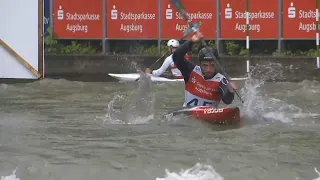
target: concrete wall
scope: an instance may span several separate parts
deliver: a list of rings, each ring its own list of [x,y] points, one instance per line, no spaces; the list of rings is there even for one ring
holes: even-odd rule
[[[45,74],[46,78],[63,78],[71,80],[92,81],[114,81],[114,79],[108,76],[108,73],[130,73],[137,72],[137,69],[144,69],[154,63],[158,57],[142,56],[105,56],[93,55],[75,56],[53,55],[47,55],[45,58]],[[252,71],[252,76],[258,78],[262,78],[266,80],[289,81],[301,81],[305,79],[312,80],[320,80],[320,71],[315,69],[316,67],[316,63],[315,58],[305,57],[275,57],[271,56],[267,57],[253,56],[250,62],[250,71]],[[221,58],[222,62],[221,63],[224,67],[227,73],[232,77],[242,77],[246,75],[246,57],[234,57],[226,56]],[[159,61],[155,66],[155,68],[159,68],[163,61]],[[196,58],[192,57],[191,60],[197,63]]]

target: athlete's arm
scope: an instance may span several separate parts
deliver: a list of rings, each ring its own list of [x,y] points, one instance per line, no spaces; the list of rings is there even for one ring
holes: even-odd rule
[[[159,76],[163,74],[170,65],[170,64],[172,60],[172,56],[171,55],[167,57],[160,68],[156,70],[153,70],[152,73],[154,76]]]
[[[232,92],[229,90],[228,83],[229,83],[227,79],[224,76],[223,79],[220,81],[219,85],[219,89],[222,99],[222,100],[226,105],[227,103],[227,105],[232,103],[234,99],[234,92]]]
[[[184,78],[185,83],[188,82],[189,78],[189,77],[191,73],[195,67],[195,66],[196,65],[191,62],[186,60],[185,57],[186,53],[190,51],[192,47],[193,43],[191,40],[189,40],[184,43],[173,53],[172,58],[176,66],[181,72]]]

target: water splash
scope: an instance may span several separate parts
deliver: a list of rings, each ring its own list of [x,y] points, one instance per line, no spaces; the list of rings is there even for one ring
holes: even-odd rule
[[[117,59],[121,61],[122,61],[126,62],[120,65],[129,71],[134,71],[138,72],[141,71],[141,67],[140,66],[137,62],[137,61],[141,61],[142,60],[141,57],[137,56],[118,56]]]
[[[195,166],[189,169],[183,170],[183,169],[178,173],[174,172],[170,172],[167,168],[165,171],[166,171],[166,177],[164,178],[156,178],[156,180],[222,180],[224,179],[221,175],[217,173],[213,167],[209,165],[205,165],[198,163]]]
[[[156,180],[224,180],[224,179],[211,165],[207,165],[198,163],[196,165],[191,168],[184,170],[183,168],[179,173],[175,172],[171,172],[167,169],[165,170],[166,174],[165,177],[161,178],[156,178]],[[11,175],[3,176],[1,176],[1,180],[19,180],[21,179],[17,177],[16,172],[16,170],[14,170]],[[320,180],[320,173],[315,166],[314,171],[317,173],[318,177],[311,180]],[[22,177],[22,179],[21,180],[25,179],[27,179]]]
[[[312,180],[320,180],[320,173],[315,166],[314,171],[318,174],[318,178]]]
[[[126,95],[127,94],[116,94],[112,100],[108,104],[107,113],[103,119],[103,123],[114,124],[143,124],[149,122],[154,116],[155,92],[152,87],[152,83],[149,77],[141,76],[140,80],[137,87]],[[129,88],[132,89],[132,87]]]
[[[251,119],[258,121],[280,121],[286,123],[291,123],[296,118],[301,117],[305,114],[302,109],[292,104],[287,103],[285,100],[278,99],[271,96],[267,94],[264,90],[264,86],[267,80],[272,80],[281,78],[282,76],[281,64],[277,63],[272,63],[268,64],[258,65],[250,72],[249,77],[245,82],[244,88],[240,91],[243,96],[244,102],[244,106],[241,108],[242,114],[241,116],[248,117]]]
[[[7,176],[1,176],[1,180],[19,180],[21,179],[17,177],[16,174],[16,170],[14,170],[11,175]]]
[[[283,74],[283,69],[284,67],[279,63],[275,63],[267,61],[262,61],[258,63],[254,66],[249,75],[251,78],[258,79],[266,81],[266,80],[271,81],[279,80],[281,79],[285,79],[284,75]]]
[[[5,84],[0,84],[0,92],[3,91],[8,90],[6,89],[10,86],[9,85]]]

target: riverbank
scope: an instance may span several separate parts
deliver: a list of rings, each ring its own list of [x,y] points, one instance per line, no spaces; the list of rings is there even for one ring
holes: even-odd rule
[[[116,55],[110,56],[88,55],[75,56],[65,55],[45,55],[45,78],[61,78],[70,80],[87,81],[116,81],[112,77],[108,76],[108,73],[130,73],[137,72],[137,69],[144,69],[154,63],[158,57],[146,56],[122,56]],[[259,56],[252,56],[250,60],[250,71],[253,71],[252,76],[257,77],[264,77],[265,80],[288,81],[317,80],[320,81],[320,71],[316,69],[316,63],[315,58],[307,57],[281,57],[267,56],[263,57]],[[227,73],[232,77],[242,77],[247,75],[247,62],[246,57],[232,56],[221,56],[222,63]],[[156,64],[155,68],[161,67],[162,60]],[[195,57],[191,57],[191,61],[198,63]]]

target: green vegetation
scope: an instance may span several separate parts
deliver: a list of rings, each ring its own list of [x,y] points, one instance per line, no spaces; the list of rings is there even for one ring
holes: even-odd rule
[[[320,55],[320,50],[315,49],[311,49],[307,51],[296,50],[298,51],[294,52],[294,53],[289,50],[284,52],[283,52],[279,55],[278,50],[272,53],[273,56],[304,56],[316,57]]]
[[[54,33],[53,35],[52,30],[50,27],[47,29],[48,35],[44,40],[45,50],[46,55],[47,54],[65,54],[63,55],[70,54],[92,54],[97,53],[97,50],[98,48],[93,47],[90,41],[89,42],[81,43],[80,42],[80,41],[73,40],[62,43],[62,41],[60,42],[54,38]]]
[[[265,41],[259,40],[250,41],[250,55],[279,56],[306,56],[315,57],[320,55],[320,50],[316,49],[314,40],[285,41],[284,46],[285,50],[280,54],[278,53],[277,40],[272,40]],[[45,54],[54,54],[73,55],[96,54],[101,54],[102,50],[102,44],[101,40],[58,40],[52,32],[52,30],[49,26],[48,31],[48,35],[45,39]],[[158,42],[155,40],[110,40],[109,42],[111,54],[116,54],[158,56],[165,54],[168,50],[167,45],[166,47],[167,39],[160,42],[160,54],[158,50]],[[247,56],[248,51],[245,47],[246,43],[245,40],[237,41],[221,41],[222,45],[222,50],[219,54],[230,56]],[[199,45],[195,45],[189,55],[197,55]],[[207,44],[211,46],[215,46],[215,40],[207,40]]]

